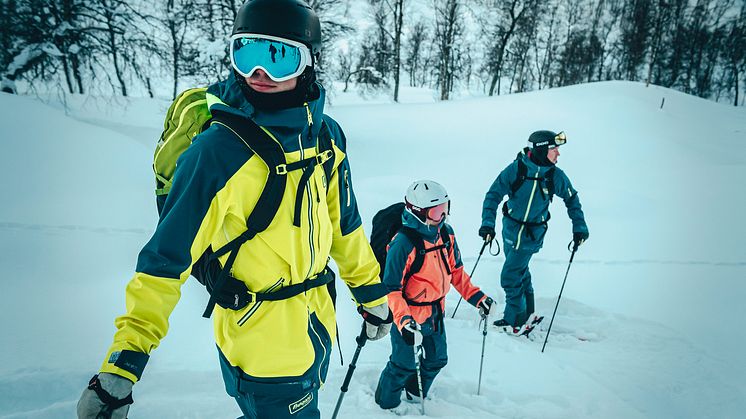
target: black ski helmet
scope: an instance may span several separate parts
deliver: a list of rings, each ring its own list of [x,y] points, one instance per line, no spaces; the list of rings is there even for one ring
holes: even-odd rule
[[[556,147],[560,145],[565,144],[566,140],[563,132],[557,133],[547,130],[539,130],[541,131],[536,131],[531,134],[528,139],[529,145],[532,149],[538,149],[542,148],[547,149]]]
[[[543,166],[549,166],[554,164],[548,159],[548,149],[557,147],[566,143],[566,137],[564,132],[557,133],[547,130],[540,130],[532,133],[528,138],[528,142],[531,152],[531,159],[536,163]]]
[[[300,42],[308,46],[315,61],[318,60],[321,50],[321,28],[319,19],[317,15],[307,2],[300,0],[248,0],[239,9],[233,25],[232,35],[248,33],[268,35]]]

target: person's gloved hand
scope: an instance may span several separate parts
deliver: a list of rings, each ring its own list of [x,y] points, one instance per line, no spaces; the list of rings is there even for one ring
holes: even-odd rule
[[[393,321],[393,315],[388,306],[387,302],[382,303],[382,304],[372,307],[359,306],[358,310],[362,316],[365,322],[366,335],[369,340],[377,340],[389,334],[390,329]]]
[[[478,232],[478,235],[485,241],[490,241],[495,237],[496,233],[494,227],[486,226],[481,226]]]
[[[487,297],[485,298],[479,302],[477,307],[479,310],[481,316],[485,317],[489,315],[494,303],[494,301],[491,297]]]
[[[579,247],[582,244],[586,241],[587,241],[589,237],[589,233],[585,232],[574,232],[573,235],[573,251],[576,251]]]
[[[101,418],[122,419],[126,419],[129,409],[129,405],[133,403],[131,391],[134,383],[128,379],[111,373],[100,373],[91,379],[88,386],[83,392],[77,404],[77,413],[79,419],[97,419]]]
[[[410,346],[418,346],[422,344],[422,339],[421,326],[414,321],[415,320],[411,320],[402,328],[401,333],[402,337],[406,344]]]

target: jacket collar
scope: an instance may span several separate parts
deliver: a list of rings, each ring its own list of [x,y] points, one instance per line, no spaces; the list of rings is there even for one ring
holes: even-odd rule
[[[426,225],[421,222],[413,215],[409,212],[405,210],[402,214],[402,222],[403,226],[408,227],[414,230],[424,239],[429,242],[434,244],[437,240],[442,224],[439,226],[430,226]]]
[[[537,169],[541,175],[545,174],[551,168],[555,167],[555,165],[547,166],[541,166],[532,161],[528,154],[530,148],[526,147],[518,154],[518,158],[522,160],[522,162],[526,165],[529,177],[536,173]]]
[[[304,132],[309,124],[308,117],[309,111],[312,117],[312,138],[316,138],[320,129],[323,117],[325,94],[323,87],[319,84],[320,94],[318,99],[308,103],[307,108],[303,106],[279,110],[267,111],[255,108],[244,96],[232,71],[227,79],[209,86],[207,91],[208,97],[208,104],[211,109],[219,109],[252,119],[255,123],[272,131],[275,136],[296,139],[298,135]]]

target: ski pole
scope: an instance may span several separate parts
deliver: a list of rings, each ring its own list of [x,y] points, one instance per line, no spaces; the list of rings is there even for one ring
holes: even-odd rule
[[[479,375],[478,388],[477,395],[480,395],[482,376],[484,356],[486,338],[487,334],[487,316],[488,315],[484,314],[481,316],[484,323],[483,332],[482,330],[483,337],[481,357],[480,364]]]
[[[470,277],[472,277],[483,253],[488,244],[491,243],[491,240],[485,240],[483,245],[479,253],[478,257],[472,270],[469,276]],[[452,318],[454,318],[457,311],[463,298],[461,296],[457,304],[451,317]]]
[[[357,347],[353,357],[349,365],[348,370],[341,387],[341,392],[337,401],[335,409],[333,414],[332,419],[336,419],[344,397],[346,393],[353,374],[356,367],[356,363],[360,353],[367,340],[367,337],[365,323],[363,323],[361,334],[356,337]]]
[[[575,254],[577,250],[577,246],[572,249],[571,256],[563,282],[557,301],[550,323],[543,345],[541,353],[543,353],[549,336],[556,313],[562,294],[573,259]]]
[[[421,369],[420,354],[423,350],[421,342],[417,345],[413,346],[414,350],[415,364],[417,378],[418,388],[419,393],[421,401],[421,413],[424,417],[425,413],[425,396],[423,392],[423,388],[421,376]]]

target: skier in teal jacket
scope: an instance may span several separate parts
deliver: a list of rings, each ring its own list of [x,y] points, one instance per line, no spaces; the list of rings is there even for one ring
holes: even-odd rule
[[[482,223],[478,234],[487,242],[496,236],[495,227],[497,210],[505,195],[509,197],[502,207],[503,218],[502,233],[506,259],[501,274],[501,285],[505,292],[506,304],[503,318],[493,323],[511,335],[522,335],[531,331],[542,319],[535,314],[534,294],[528,265],[532,256],[541,249],[550,217],[549,206],[555,194],[563,199],[573,226],[573,250],[589,238],[589,234],[578,195],[567,176],[556,164],[559,156],[559,146],[567,142],[565,134],[544,130],[531,133],[527,147],[520,152],[515,160],[500,173],[485,196],[482,215]]]

